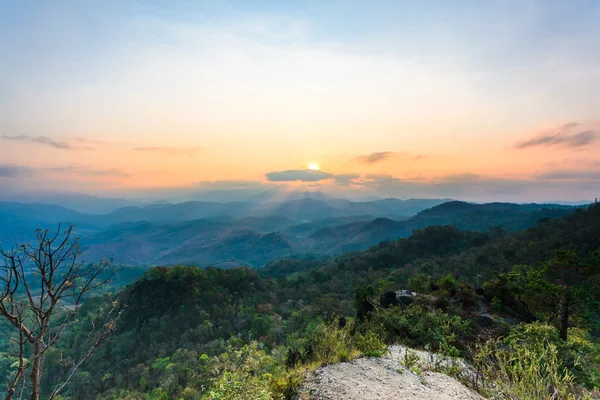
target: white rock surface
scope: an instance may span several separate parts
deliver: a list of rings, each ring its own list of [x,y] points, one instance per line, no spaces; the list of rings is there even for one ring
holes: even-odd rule
[[[335,364],[318,369],[313,376],[308,378],[301,392],[300,399],[323,400],[402,400],[406,399],[437,400],[482,400],[482,397],[453,378],[440,373],[426,372],[418,375],[408,370],[398,361],[404,358],[405,348],[400,346],[391,346],[388,354],[381,358],[361,358],[351,362]],[[432,359],[426,352],[417,352],[424,363]]]

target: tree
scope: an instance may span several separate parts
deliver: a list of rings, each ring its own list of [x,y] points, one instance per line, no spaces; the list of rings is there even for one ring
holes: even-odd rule
[[[80,259],[81,254],[78,237],[74,237],[72,225],[63,231],[60,224],[55,232],[37,229],[35,244],[17,244],[7,251],[0,246],[0,255],[4,260],[4,264],[0,266],[0,315],[14,328],[15,334],[11,339],[15,345],[17,361],[16,370],[8,383],[6,400],[11,400],[19,389],[18,397],[22,398],[26,390],[30,390],[30,400],[39,400],[41,396],[40,383],[44,358],[49,350],[58,342],[65,330],[79,322],[77,318],[83,301],[88,295],[108,282],[112,274],[106,262],[102,261],[96,264],[84,264]],[[78,369],[109,336],[115,329],[120,313],[115,314],[116,303],[112,303],[109,307],[98,311],[90,317],[91,327],[88,333],[89,341],[89,349],[77,360],[60,357],[61,373],[59,379],[47,398],[54,399],[63,391]]]
[[[370,285],[369,285],[356,289],[354,303],[356,310],[358,320],[363,320],[368,317],[368,314],[376,309],[376,308],[372,299],[375,294],[375,289]]]
[[[408,287],[411,291],[422,294],[426,294],[431,292],[431,283],[432,283],[430,278],[427,274],[423,273],[419,273],[411,276],[408,280]]]
[[[559,335],[562,340],[567,340],[569,326],[573,315],[580,313],[588,306],[594,305],[597,297],[597,280],[600,276],[600,264],[597,253],[592,255],[587,261],[582,261],[575,251],[571,250],[554,251],[554,257],[549,261],[538,265],[528,266],[515,266],[509,276],[511,280],[516,280],[520,297],[529,307],[531,311],[547,314],[550,321],[554,321],[558,319]]]

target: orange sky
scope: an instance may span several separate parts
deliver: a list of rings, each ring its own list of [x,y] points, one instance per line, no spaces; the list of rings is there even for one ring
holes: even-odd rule
[[[132,11],[115,5],[91,12],[85,5],[46,4],[33,11],[13,5],[4,11],[11,23],[0,29],[6,62],[0,66],[0,185],[13,191],[54,188],[101,193],[117,193],[136,188],[200,187],[207,182],[247,181],[262,185],[290,185],[296,188],[381,196],[411,196],[411,191],[429,196],[493,198],[492,191],[519,198],[588,198],[598,191],[600,180],[600,116],[600,52],[596,46],[600,31],[594,21],[599,9],[584,10],[552,37],[546,35],[556,17],[564,12],[558,5],[543,8],[531,7],[518,11],[495,1],[466,15],[441,7],[447,15],[408,3],[403,6],[381,2],[362,9],[359,3],[343,9],[328,3],[313,12],[276,3],[251,9],[235,1],[230,9],[174,7],[173,14],[143,6]],[[317,163],[326,174],[303,176],[308,163]],[[269,182],[269,172],[296,171]],[[387,20],[388,13],[404,23],[399,26]]]

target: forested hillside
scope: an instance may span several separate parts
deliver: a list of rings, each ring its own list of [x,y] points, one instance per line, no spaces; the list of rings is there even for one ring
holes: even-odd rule
[[[260,272],[266,276],[281,276],[280,271],[301,272],[290,279],[299,282],[299,286],[318,286],[318,292],[335,292],[340,289],[349,293],[356,287],[383,279],[391,279],[399,283],[416,273],[425,273],[434,277],[449,273],[478,285],[492,278],[496,272],[506,272],[515,264],[540,262],[555,250],[575,247],[581,255],[600,248],[600,207],[596,206],[585,211],[581,209],[559,220],[541,219],[534,227],[520,232],[510,233],[502,229],[492,229],[487,232],[477,232],[463,231],[452,226],[433,226],[414,232],[409,238],[383,242],[363,252],[348,253],[329,261],[304,263],[300,261],[283,259],[266,265]]]
[[[220,374],[228,368],[223,355],[242,348],[258,357],[270,357],[268,362],[274,373],[287,375],[286,391],[295,382],[288,369],[298,363],[324,362],[316,341],[319,337],[342,334],[338,329],[351,329],[347,351],[374,354],[386,343],[403,342],[417,347],[427,345],[457,354],[474,345],[468,313],[479,302],[479,308],[495,307],[514,321],[523,318],[544,320],[547,310],[512,289],[505,289],[500,296],[497,278],[517,264],[540,265],[553,257],[555,250],[573,249],[581,260],[587,260],[590,253],[600,248],[600,206],[594,206],[557,220],[543,219],[530,229],[512,233],[502,229],[479,232],[464,231],[450,226],[433,226],[414,232],[409,238],[383,242],[365,251],[345,254],[331,260],[310,258],[283,259],[267,265],[258,271],[247,268],[221,269],[192,267],[154,268],[116,294],[87,300],[84,315],[108,301],[114,301],[123,314],[109,342],[90,358],[75,376],[65,395],[69,399],[107,398],[113,399],[170,398],[199,398],[208,394],[211,385],[219,385]],[[379,304],[379,296],[387,291],[408,288],[433,295],[436,304],[412,306],[409,314],[376,311],[370,304]],[[87,338],[74,330],[68,332],[49,354],[42,389],[48,392],[60,371],[52,362],[64,351],[74,355],[87,349]],[[10,375],[10,342],[2,341],[0,368]],[[587,312],[585,319],[575,318],[572,323],[582,327],[594,328],[597,314]],[[337,319],[348,318],[348,328],[337,328]],[[4,332],[10,332],[9,326],[1,325]],[[379,323],[390,327],[378,330]],[[256,342],[259,347],[244,348]],[[402,316],[401,321],[386,320]]]

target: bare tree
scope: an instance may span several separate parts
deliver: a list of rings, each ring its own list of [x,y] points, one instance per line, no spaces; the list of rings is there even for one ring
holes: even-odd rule
[[[11,339],[17,352],[13,354],[18,359],[15,372],[7,384],[6,400],[23,397],[25,386],[30,391],[30,400],[40,400],[40,386],[43,363],[46,353],[60,338],[67,328],[79,322],[77,317],[83,301],[90,293],[106,284],[112,276],[108,263],[104,261],[94,264],[85,265],[80,259],[81,253],[78,238],[74,236],[73,227],[69,225],[64,231],[59,224],[57,232],[37,229],[35,244],[17,244],[8,251],[0,247],[0,257],[4,259],[4,265],[0,265],[0,316],[7,320],[15,329],[15,335]],[[54,399],[65,388],[78,369],[109,336],[116,328],[116,323],[122,313],[116,311],[116,303],[112,303],[109,307],[99,310],[90,317],[91,327],[88,333],[89,343],[89,350],[77,360],[66,358],[60,360],[62,373],[47,399]]]

